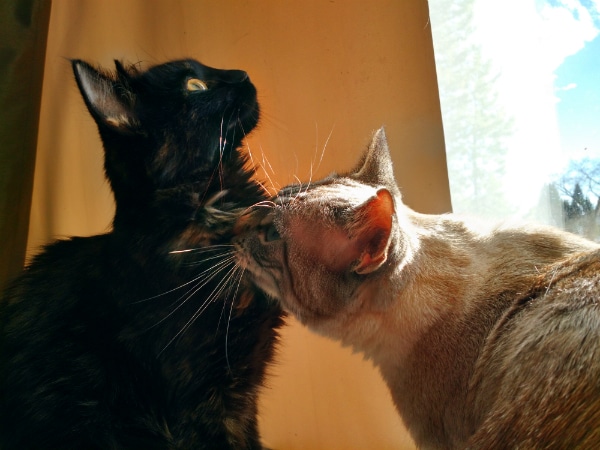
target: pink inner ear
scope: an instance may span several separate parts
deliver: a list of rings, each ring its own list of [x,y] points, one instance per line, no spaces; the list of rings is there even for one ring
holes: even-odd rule
[[[382,189],[372,198],[357,208],[354,212],[354,221],[347,228],[337,227],[328,227],[313,220],[291,220],[289,224],[289,243],[290,249],[295,249],[316,264],[325,266],[329,270],[337,272],[352,270],[360,274],[370,273],[380,267],[387,258],[387,251],[392,225],[392,218],[394,211],[393,199],[389,191]]]
[[[381,189],[374,198],[362,205],[357,213],[357,220],[353,229],[357,247],[360,251],[360,258],[353,270],[359,274],[364,274],[372,272],[379,268],[386,261],[388,248],[392,227],[392,219],[394,212],[394,203],[391,193],[385,189]]]

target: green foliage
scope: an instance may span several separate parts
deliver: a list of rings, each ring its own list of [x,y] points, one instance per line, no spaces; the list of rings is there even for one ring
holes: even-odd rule
[[[600,242],[600,227],[599,223],[600,207],[600,159],[585,158],[577,161],[571,161],[565,172],[559,178],[553,182],[552,186],[560,196],[565,229]]]
[[[574,190],[573,194],[571,198],[567,200],[563,200],[563,211],[566,219],[569,220],[587,215],[591,213],[594,209],[590,200],[584,195],[579,183],[577,183]]]

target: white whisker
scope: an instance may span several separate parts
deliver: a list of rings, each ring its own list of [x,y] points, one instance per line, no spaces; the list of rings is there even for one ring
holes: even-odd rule
[[[229,313],[229,317],[227,323],[225,337],[225,353],[228,370],[230,373],[232,372],[229,360],[228,344],[229,342],[228,337],[229,339],[229,328],[231,321],[234,303],[238,293],[241,283],[245,269],[244,268],[236,267],[239,272],[239,276],[235,291],[232,300]]]
[[[175,250],[169,252],[169,254],[180,254],[194,252],[209,252],[213,251],[220,250],[223,248],[230,248],[234,246],[230,244],[220,244],[218,245],[213,245],[206,247],[189,248],[185,249]]]
[[[199,261],[198,264],[202,262],[219,258],[227,258],[222,262],[231,261],[235,258],[231,251],[235,247],[231,244],[223,244],[221,245],[216,245],[208,247],[178,251],[174,252],[180,253],[185,251],[194,252],[208,252],[217,248],[215,247],[223,247],[228,248],[228,250]],[[191,284],[199,281],[208,271],[212,270],[216,267],[219,267],[220,263],[205,270],[191,280],[184,283],[176,287],[163,292],[162,293],[133,302],[130,304],[138,304],[162,297],[179,290]]]
[[[207,309],[208,305],[222,293],[230,278],[230,274],[238,269],[235,263],[233,266],[217,284],[215,288],[211,293],[204,301],[192,316],[176,334],[169,341],[159,353],[160,356],[174,341],[190,328],[197,319]],[[199,290],[205,285],[196,288],[193,293],[189,295],[183,303],[187,302]],[[207,282],[215,276],[213,275]]]
[[[275,172],[266,155],[261,144],[260,148],[262,160],[262,165],[263,171],[268,181],[273,188],[277,191],[280,187],[276,182],[275,184],[273,180],[269,174],[269,169],[273,176],[275,176]],[[269,195],[272,196],[273,194],[269,191]]]
[[[151,329],[159,325],[172,316],[176,312],[200,290],[204,287],[220,272],[233,262],[235,258],[231,257],[228,261],[220,263],[216,266],[202,272],[202,274],[185,284],[196,283],[193,287],[180,296],[179,298],[172,302],[169,308],[175,307],[170,312],[156,323],[147,329],[146,331]],[[205,277],[204,274],[210,270],[214,270],[213,273]],[[206,304],[207,300],[205,300],[202,305]]]
[[[265,201],[258,202],[250,206],[241,212],[241,216],[246,214],[250,211],[256,208],[273,208],[277,206],[278,205],[274,202],[270,200],[263,200]]]
[[[253,171],[256,172],[258,168],[262,168],[269,182],[273,185],[273,183],[265,169],[260,166],[257,166],[257,163],[255,162],[253,154],[249,144],[247,142],[246,145],[247,152],[249,156]],[[255,179],[256,182],[261,188],[265,193],[266,195],[271,196],[273,195],[265,185],[259,180]]]
[[[334,130],[335,126],[335,124],[334,124],[326,140],[322,150],[318,165],[316,170],[318,171],[321,165],[325,152],[327,146]]]

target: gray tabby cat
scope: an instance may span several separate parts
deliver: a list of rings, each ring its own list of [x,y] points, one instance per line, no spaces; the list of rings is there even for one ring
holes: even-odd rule
[[[240,265],[248,269],[255,283],[311,329],[362,352],[378,366],[392,394],[393,401],[418,446],[431,449],[550,448],[600,448],[600,246],[574,235],[548,228],[498,228],[484,233],[451,215],[422,215],[404,205],[394,179],[384,131],[378,130],[358,169],[344,176],[333,175],[317,183],[286,187],[274,200],[273,208],[257,208],[238,223],[237,254]]]

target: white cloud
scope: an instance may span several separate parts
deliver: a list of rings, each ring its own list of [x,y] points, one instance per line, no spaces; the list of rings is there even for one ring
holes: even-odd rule
[[[568,91],[577,88],[577,84],[575,83],[570,83],[565,86],[561,87],[559,87],[555,90],[560,91]]]
[[[524,210],[537,201],[539,190],[549,175],[556,171],[562,163],[562,157],[555,106],[557,101],[554,72],[567,57],[576,53],[599,34],[600,30],[596,25],[600,8],[600,0],[594,0],[596,10],[590,13],[579,0],[562,0],[551,5],[544,0],[475,0],[475,21],[478,26],[473,41],[480,45],[486,57],[490,59],[500,75],[497,86],[500,100],[515,123],[515,132],[509,144],[510,148],[507,163],[507,189],[513,189],[506,194],[515,202],[522,202]],[[563,90],[576,88],[575,84],[568,84]],[[526,192],[532,193],[528,198]]]
[[[563,0],[562,5],[556,6],[544,5],[539,13],[538,31],[541,45],[542,57],[550,70],[554,70],[560,66],[566,57],[575,54],[583,48],[586,42],[593,40],[599,32],[589,11],[577,0]]]

